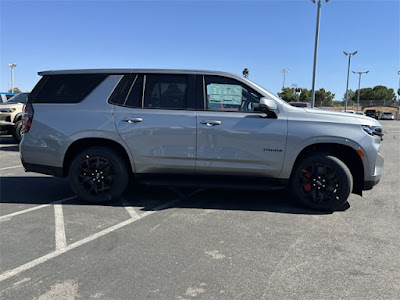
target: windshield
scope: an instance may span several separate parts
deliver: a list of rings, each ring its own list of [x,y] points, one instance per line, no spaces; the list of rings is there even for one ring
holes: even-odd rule
[[[26,104],[27,102],[28,97],[29,93],[20,93],[10,98],[7,102],[7,104],[10,103],[22,103]]]
[[[278,96],[272,93],[261,86],[252,81],[248,79],[244,79],[249,82],[263,92],[263,93],[267,98],[275,100],[282,104],[289,105],[286,101],[283,100]]]

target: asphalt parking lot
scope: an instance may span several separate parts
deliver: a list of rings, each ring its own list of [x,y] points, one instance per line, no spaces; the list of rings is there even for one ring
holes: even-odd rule
[[[351,195],[348,206],[331,214],[323,214],[308,210],[295,203],[287,191],[257,191],[214,189],[188,189],[161,187],[130,187],[121,200],[110,205],[88,205],[79,201],[72,193],[66,180],[32,173],[25,173],[19,161],[18,148],[7,135],[0,140],[0,299],[182,299],[400,299],[400,222],[399,187],[400,121],[382,121],[385,133],[381,151],[385,159],[385,168],[381,181],[373,190],[364,192],[364,196]]]

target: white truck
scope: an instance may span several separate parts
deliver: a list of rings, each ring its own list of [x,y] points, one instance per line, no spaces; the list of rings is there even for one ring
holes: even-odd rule
[[[11,134],[16,142],[18,143],[21,141],[23,133],[22,118],[23,113],[25,105],[27,101],[29,93],[20,93],[8,99],[8,101],[0,104],[0,130],[1,134]]]

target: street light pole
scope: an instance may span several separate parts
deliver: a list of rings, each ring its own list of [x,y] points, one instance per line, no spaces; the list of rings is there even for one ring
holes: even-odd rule
[[[14,90],[14,72],[13,70],[15,66],[16,68],[17,64],[13,63],[12,64],[8,64],[8,65],[11,69],[11,91],[13,94]]]
[[[357,112],[359,111],[359,107],[360,95],[360,90],[361,76],[362,74],[366,74],[370,72],[368,71],[357,71],[359,72],[351,71],[355,74],[359,74],[359,82],[358,89],[357,104]]]
[[[400,103],[400,71],[398,71],[399,79],[398,95],[398,100]]]
[[[316,30],[315,41],[314,54],[313,73],[312,85],[311,96],[311,107],[313,108],[315,104],[315,90],[316,74],[317,58],[318,48],[319,34],[320,22],[321,4],[321,0],[318,0],[317,9],[317,13]],[[316,1],[317,0],[311,0],[315,5]],[[325,0],[326,4],[330,0]]]
[[[285,74],[289,72],[289,69],[282,69],[281,71],[283,74],[283,89],[285,86]]]
[[[353,55],[357,54],[357,51],[356,51],[352,53],[348,53],[344,51],[343,52],[344,54],[349,57],[348,67],[347,80],[346,90],[345,105],[345,109],[343,110],[347,111],[348,97],[348,92],[349,78],[350,66],[351,56],[355,56]]]

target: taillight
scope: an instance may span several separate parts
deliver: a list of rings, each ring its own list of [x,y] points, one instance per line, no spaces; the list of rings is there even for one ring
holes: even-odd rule
[[[31,103],[27,103],[25,106],[23,118],[23,125],[26,133],[27,132],[28,132],[31,126],[33,118],[34,112],[33,107]]]

